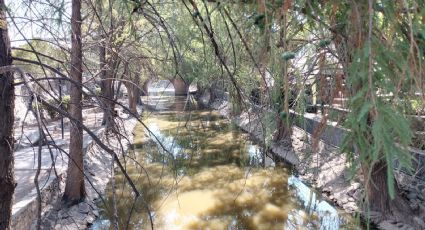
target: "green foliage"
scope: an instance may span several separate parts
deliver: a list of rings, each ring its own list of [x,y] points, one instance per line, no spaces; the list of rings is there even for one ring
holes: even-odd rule
[[[329,39],[322,39],[324,40],[320,40],[318,46],[319,44],[319,47],[323,48],[330,45],[331,44],[331,40]]]
[[[394,162],[398,162],[400,166],[406,169],[412,169],[411,156],[406,147],[411,144],[412,134],[408,121],[404,113],[403,106],[399,103],[404,101],[394,100],[399,96],[394,93],[397,86],[391,79],[398,79],[397,73],[406,68],[407,63],[393,60],[398,57],[401,61],[407,59],[401,56],[409,54],[401,50],[396,54],[391,51],[384,51],[385,47],[377,40],[373,39],[371,45],[357,51],[350,66],[349,72],[350,76],[349,81],[350,86],[357,89],[356,94],[350,99],[350,105],[351,113],[349,113],[344,126],[351,131],[346,137],[344,144],[344,151],[352,152],[351,146],[355,146],[356,152],[350,156],[351,165],[353,168],[353,172],[361,165],[369,165],[372,170],[372,165],[379,161],[385,161],[387,165],[387,180],[388,190],[392,198],[395,196],[394,191]],[[372,67],[375,71],[369,73],[369,62],[371,47],[372,47],[376,54]],[[409,81],[406,82],[409,87]]]
[[[425,104],[419,99],[415,99],[411,100],[407,99],[405,101],[405,112],[406,114],[415,115],[424,115],[425,113]]]
[[[394,163],[406,169],[412,169],[411,157],[406,149],[411,143],[412,131],[405,114],[418,114],[423,108],[422,98],[416,95],[423,92],[423,72],[425,49],[425,28],[422,21],[425,15],[423,1],[376,1],[372,12],[367,11],[367,1],[293,1],[288,12],[284,12],[282,4],[289,1],[265,1],[265,12],[260,12],[256,1],[243,1],[238,4],[230,1],[214,2],[195,0],[199,8],[195,11],[187,1],[168,3],[161,1],[146,2],[125,0],[111,6],[107,1],[102,1],[104,14],[100,15],[104,26],[114,28],[114,32],[103,40],[108,42],[108,50],[118,53],[117,57],[129,62],[132,74],[138,73],[144,80],[153,76],[162,79],[169,79],[181,75],[187,82],[196,83],[203,88],[216,87],[218,81],[223,85],[222,89],[229,92],[233,113],[240,114],[247,100],[253,91],[260,92],[261,104],[260,117],[266,144],[270,146],[279,121],[288,119],[289,115],[283,108],[287,100],[295,112],[304,113],[310,103],[308,88],[312,78],[316,78],[323,73],[330,76],[330,89],[335,86],[335,75],[342,73],[347,92],[345,96],[349,97],[348,114],[343,126],[348,131],[342,147],[348,158],[353,174],[361,167],[371,169],[374,164],[385,161],[387,167],[387,184],[391,197],[395,197]],[[93,28],[101,27],[96,20],[88,17],[82,30],[92,38],[85,44],[99,44],[99,32],[93,33]],[[87,69],[98,69],[97,52],[86,47],[93,56],[86,55]],[[273,84],[266,90],[263,72],[270,73]],[[358,20],[353,19],[353,6],[362,17]],[[122,65],[113,70],[118,76],[124,72]],[[239,87],[244,97],[239,97],[233,84]],[[369,34],[369,13],[373,13],[370,20],[373,26]],[[70,100],[65,97],[61,105],[68,105]],[[289,92],[285,92],[286,81],[289,81]],[[185,145],[187,140],[182,139],[180,144]],[[90,17],[91,8],[86,11]]]
[[[288,114],[286,112],[282,111],[281,113],[280,111],[280,117],[283,121],[284,120],[287,118]]]
[[[41,117],[44,112],[45,110],[45,107],[40,103],[39,102],[37,107],[37,105],[34,101],[31,106],[32,106],[32,110],[36,113],[39,113]]]
[[[265,141],[266,146],[271,146],[273,139],[273,134],[275,133],[277,125],[276,114],[273,112],[266,112],[262,118],[261,121],[262,126],[264,135]]]
[[[49,107],[45,106],[43,106],[43,108],[47,113],[51,119],[55,119],[58,115],[58,113],[54,110]],[[51,105],[55,106],[56,102],[57,101],[53,99],[49,99],[48,102]]]
[[[104,34],[107,38],[99,38],[99,32],[93,33],[93,28],[102,28],[97,19],[83,21],[83,32],[89,35],[84,44],[96,44],[94,48],[85,46],[85,63],[88,69],[98,69],[97,45],[100,39],[107,41],[108,61],[114,60],[112,53],[116,52],[118,58],[128,61],[132,74],[138,74],[143,79],[154,77],[169,79],[179,76],[202,87],[215,87],[219,81],[229,93],[234,114],[242,111],[246,98],[254,89],[261,93],[263,122],[266,143],[270,144],[279,119],[288,119],[288,112],[282,112],[286,99],[295,111],[303,113],[309,104],[308,81],[324,73],[331,76],[331,88],[335,85],[334,75],[343,73],[349,102],[347,109],[349,112],[343,126],[349,131],[342,146],[347,154],[353,173],[361,166],[371,166],[379,161],[385,161],[388,168],[387,175],[390,194],[394,198],[394,162],[407,169],[411,168],[411,158],[405,149],[411,144],[412,132],[405,114],[421,114],[425,105],[420,95],[423,91],[425,57],[425,27],[422,22],[425,14],[424,1],[403,1],[376,1],[372,12],[367,11],[367,1],[293,1],[285,16],[281,15],[283,0],[265,1],[265,12],[259,12],[259,5],[254,1],[243,1],[238,4],[226,1],[218,3],[196,0],[199,9],[195,10],[185,1],[169,4],[159,1],[149,2],[124,0],[110,6],[108,1],[100,1],[103,14],[99,15],[106,30],[114,29],[113,33]],[[38,51],[62,60],[69,59],[61,50],[46,43],[35,42],[31,43]],[[14,56],[35,60],[35,55],[24,51],[14,51]],[[17,63],[31,73],[42,74],[41,68]],[[273,82],[267,90],[261,72],[270,73]],[[121,64],[112,71],[119,76],[124,72]],[[56,67],[55,61],[41,57],[41,61]],[[357,20],[353,19],[353,6],[362,17]],[[237,84],[245,98],[238,96],[233,84]],[[69,97],[65,96],[60,104],[68,107]],[[284,92],[285,79],[290,83],[289,92]],[[89,7],[84,10],[89,15],[93,10]],[[369,35],[369,22],[373,26]],[[60,5],[57,9],[62,10],[64,6]],[[96,95],[101,90],[96,87]],[[204,27],[211,28],[208,33]],[[212,43],[211,35],[216,41]],[[303,60],[293,60],[298,57]],[[284,98],[285,93],[290,98]],[[31,48],[26,44],[25,49]]]
[[[31,41],[31,45],[27,44],[18,47],[25,50],[13,50],[11,54],[15,57],[22,58],[33,61],[37,62],[41,61],[44,64],[54,67],[54,68],[63,66],[63,64],[47,57],[43,56],[44,55],[48,56],[60,61],[67,60],[68,54],[59,48],[47,42],[36,40]],[[30,65],[26,63],[18,61],[15,61],[15,64],[31,74],[36,77],[43,76],[45,72],[50,76],[48,77],[54,76],[54,73],[46,68],[43,68],[38,65]],[[38,58],[36,53],[34,53],[31,46],[34,48],[34,51],[38,53]]]
[[[67,110],[69,109],[69,105],[71,101],[70,95],[66,95],[62,97],[62,99],[61,104],[64,109]]]
[[[263,14],[256,14],[253,18],[254,22],[254,25],[258,26],[261,30],[264,30],[265,28],[265,15]]]
[[[283,60],[287,61],[291,59],[294,59],[295,57],[295,53],[293,52],[285,52],[281,55]]]
[[[192,15],[192,17],[196,18],[196,17],[200,16],[200,13],[197,11],[195,11]]]
[[[58,107],[63,106],[61,107],[65,110],[68,110],[70,102],[70,96],[68,95],[66,95],[62,97],[62,100],[59,104],[57,100],[53,99],[50,99],[46,101],[53,107]],[[40,113],[42,113],[46,112],[48,116],[52,119],[54,119],[58,117],[59,113],[55,111],[55,110],[48,106],[45,106],[41,104],[39,104],[39,109]],[[32,107],[33,105],[34,112],[36,108],[35,103],[34,101]]]
[[[100,95],[101,93],[101,88],[100,87],[96,87],[95,89],[95,93],[96,95]]]

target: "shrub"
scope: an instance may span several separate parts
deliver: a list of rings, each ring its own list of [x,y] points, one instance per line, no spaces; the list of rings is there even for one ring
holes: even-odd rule
[[[404,112],[409,115],[423,115],[425,111],[424,106],[421,101],[416,99],[417,100],[405,100],[404,107]]]
[[[47,113],[51,119],[55,119],[58,115],[58,113],[54,110],[49,107],[45,106],[43,106],[43,108]],[[56,100],[52,99],[49,99],[48,102],[50,105],[54,106],[58,105],[57,104]]]
[[[64,95],[66,96],[63,96],[62,100],[59,105],[58,102],[58,101],[54,99],[51,99],[47,100],[47,103],[54,107],[58,107],[62,105],[62,107],[64,110],[68,110],[70,102],[70,96],[68,95]],[[39,102],[38,106],[40,114],[43,118],[43,114],[46,112],[48,116],[52,119],[54,119],[58,117],[59,113],[57,112],[53,109],[47,106],[45,106],[40,103]],[[36,105],[34,101],[32,104],[32,107],[33,111],[36,111]]]
[[[62,97],[61,105],[62,105],[65,110],[68,110],[70,102],[70,95],[66,95]]]
[[[38,107],[40,114],[41,117],[42,115],[43,114],[45,110],[44,106],[40,103],[38,103]],[[34,102],[32,102],[32,109],[35,113],[37,110],[36,103]]]

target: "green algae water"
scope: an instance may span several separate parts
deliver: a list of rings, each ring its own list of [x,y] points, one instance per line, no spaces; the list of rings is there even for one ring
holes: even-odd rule
[[[147,105],[151,110],[143,114],[143,120],[148,129],[139,124],[135,131],[134,151],[129,152],[122,160],[126,165],[127,171],[141,193],[140,197],[135,200],[133,192],[120,172],[116,172],[114,189],[109,186],[106,198],[106,204],[99,203],[103,210],[100,218],[91,229],[112,229],[114,195],[119,229],[151,229],[151,219],[155,229],[357,229],[356,224],[348,217],[315,194],[312,190],[296,177],[292,176],[290,168],[280,165],[276,167],[270,158],[266,157],[260,146],[251,141],[249,137],[216,112],[197,108],[184,97],[162,97],[150,97]]]

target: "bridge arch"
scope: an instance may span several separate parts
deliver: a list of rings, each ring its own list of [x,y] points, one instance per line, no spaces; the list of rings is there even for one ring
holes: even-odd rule
[[[191,84],[186,83],[181,77],[177,77],[173,79],[171,79],[169,80],[172,85],[173,85],[174,89],[174,94],[177,96],[187,95],[187,94],[189,91],[189,85]],[[141,86],[142,90],[141,95],[143,96],[147,96],[149,93],[149,86],[155,79],[150,78],[143,82],[143,83]]]
[[[182,78],[178,77],[177,77],[172,80],[171,81],[174,87],[176,97],[177,96],[184,95],[188,95],[187,94],[189,90],[189,85],[191,84],[186,83]]]

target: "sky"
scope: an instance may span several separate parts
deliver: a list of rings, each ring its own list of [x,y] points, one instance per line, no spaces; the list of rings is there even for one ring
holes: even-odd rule
[[[71,4],[70,0],[6,0],[6,4],[9,10],[7,15],[9,34],[12,47],[18,47],[27,43],[24,38],[28,39],[39,38],[49,40],[53,40],[53,37],[61,38],[62,42],[66,43],[66,39],[69,39],[69,26],[71,11]]]

